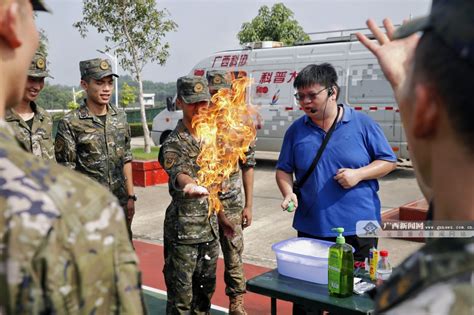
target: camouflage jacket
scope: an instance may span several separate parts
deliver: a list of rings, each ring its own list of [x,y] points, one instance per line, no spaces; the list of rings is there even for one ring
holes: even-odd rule
[[[5,120],[9,123],[13,130],[16,138],[22,147],[27,151],[32,153],[37,156],[47,160],[55,160],[54,147],[52,135],[52,130],[53,124],[51,116],[42,108],[33,102],[30,103],[30,104],[34,113],[32,128],[31,129],[25,121],[12,109],[7,109],[6,111]]]
[[[128,237],[124,215],[115,198],[100,185],[85,177],[56,164],[51,164],[24,151],[17,144],[7,123],[0,119],[0,237],[0,314],[144,314],[144,308],[137,259]]]
[[[197,174],[199,167],[196,160],[200,152],[200,146],[180,120],[174,130],[167,138],[160,149],[159,159],[160,163],[169,175],[169,190],[172,200],[166,211],[164,227],[164,237],[168,240],[184,244],[194,244],[206,242],[216,239],[218,235],[217,219],[215,213],[208,218],[208,203],[207,199],[187,198],[182,190],[176,187],[176,179],[179,174],[186,174],[193,178],[197,178]]]
[[[385,283],[376,296],[376,311],[386,314],[471,314],[474,307],[474,285],[472,281],[474,277],[474,238],[457,238],[435,239],[413,254],[394,270],[389,280]]]
[[[246,168],[255,167],[256,163],[255,154],[255,145],[252,145],[246,153],[246,162],[240,161],[239,164],[239,168],[235,172],[230,175],[229,179],[225,181],[222,185],[223,191],[219,193],[219,197],[224,206],[224,211],[242,211],[244,204],[242,193],[242,183],[240,174],[240,170]]]
[[[133,160],[130,147],[131,136],[125,113],[109,104],[105,124],[96,116],[90,112],[85,104],[79,108],[69,113],[59,122],[55,143],[55,153],[57,162],[82,173],[94,179],[108,188],[119,200],[122,206],[127,204],[128,196],[123,168],[124,164]]]

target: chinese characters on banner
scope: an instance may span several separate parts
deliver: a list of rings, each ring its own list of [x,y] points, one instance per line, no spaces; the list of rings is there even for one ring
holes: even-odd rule
[[[297,71],[288,72],[290,71],[276,71],[272,72],[262,72],[260,77],[259,84],[274,83],[276,84],[289,83],[295,79],[297,75]]]
[[[244,66],[247,62],[248,56],[247,54],[243,54],[241,55],[231,55],[217,56],[215,57],[213,62],[212,67],[229,67]]]

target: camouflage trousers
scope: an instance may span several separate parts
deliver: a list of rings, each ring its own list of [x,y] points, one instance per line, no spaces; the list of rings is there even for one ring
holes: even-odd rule
[[[181,314],[210,314],[211,298],[215,290],[216,284],[216,271],[217,261],[219,254],[219,248],[217,239],[210,242],[195,244],[180,244],[165,239],[164,244],[164,256],[165,262],[163,271],[167,290],[167,301],[166,314],[170,315]]]
[[[226,295],[231,297],[246,293],[246,281],[243,269],[242,253],[244,249],[242,223],[242,208],[239,209],[231,209],[225,210],[225,215],[235,226],[235,236],[231,239],[226,238],[223,233],[222,229],[219,230],[221,248],[223,253],[225,266],[224,275],[224,280],[226,284],[226,290],[225,288]]]

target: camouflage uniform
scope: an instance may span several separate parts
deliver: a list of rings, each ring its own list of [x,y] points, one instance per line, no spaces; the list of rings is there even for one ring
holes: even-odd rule
[[[224,231],[220,228],[220,242],[225,264],[224,277],[226,285],[226,295],[231,296],[243,295],[246,291],[246,281],[243,268],[242,254],[244,249],[242,222],[243,218],[242,213],[244,206],[244,202],[241,189],[242,185],[239,170],[244,168],[255,167],[256,162],[255,157],[255,146],[252,146],[246,154],[246,159],[245,163],[240,161],[238,170],[230,175],[229,179],[223,183],[223,192],[219,193],[219,197],[224,207],[224,212],[226,216],[235,226],[235,235],[231,240],[224,236]],[[231,88],[231,79],[229,73],[225,71],[214,70],[206,72],[210,91],[217,91],[222,88]]]
[[[33,154],[46,160],[55,160],[52,132],[52,128],[53,124],[51,116],[42,108],[38,106],[32,101],[30,105],[35,113],[33,119],[33,123],[31,129],[25,121],[16,113],[14,109],[7,109],[5,119],[10,125],[14,131],[17,140],[23,149]]]
[[[55,144],[55,153],[57,162],[82,173],[94,179],[108,188],[118,198],[123,210],[127,209],[128,195],[123,168],[125,163],[131,162],[132,158],[130,146],[131,136],[125,113],[112,105],[108,104],[105,125],[97,116],[90,112],[85,102],[80,108],[70,112],[59,121]],[[108,65],[106,60],[93,59],[91,63],[85,65],[81,61],[81,77],[108,76],[111,72],[110,68],[105,69]]]
[[[30,107],[34,113],[32,128],[16,113],[14,109],[7,109],[6,112],[5,119],[13,129],[16,137],[21,146],[27,151],[32,153],[37,156],[47,160],[54,160],[54,148],[52,134],[52,128],[53,124],[51,116],[42,108],[33,102],[30,102]],[[44,56],[41,52],[37,51],[34,56],[30,65],[28,72],[28,77],[43,78],[49,76],[49,74],[46,68],[46,60]]]
[[[474,277],[474,238],[450,238],[448,239],[436,239],[426,245],[407,259],[398,267],[394,270],[390,278],[381,289],[376,298],[376,311],[390,314],[432,314],[436,313],[443,314],[471,314],[474,309],[474,289],[472,281]]]
[[[55,164],[50,164],[27,153],[18,146],[6,122],[0,119],[0,236],[0,314],[141,314],[145,312],[136,255],[127,236],[123,212],[111,194],[94,182]]]
[[[217,260],[219,255],[217,218],[215,214],[208,216],[208,203],[207,199],[188,198],[181,189],[176,186],[178,174],[185,174],[196,179],[199,168],[196,161],[200,151],[200,146],[180,119],[175,129],[168,137],[161,147],[159,157],[159,161],[169,175],[169,190],[172,200],[166,211],[164,226],[164,253],[165,263],[163,271],[167,288],[167,314],[208,314],[211,305],[210,301],[215,289]],[[190,104],[209,98],[207,83],[200,78],[196,80],[192,78],[182,84],[183,80],[178,79],[178,95]]]

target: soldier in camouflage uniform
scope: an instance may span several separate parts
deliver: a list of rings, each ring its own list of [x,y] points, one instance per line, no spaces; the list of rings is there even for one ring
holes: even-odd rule
[[[49,163],[24,151],[17,143],[11,129],[1,114],[0,122],[0,314],[143,314],[145,310],[141,292],[137,258],[126,235],[126,227],[123,213],[115,198],[98,184],[61,166]],[[8,63],[0,63],[1,78],[0,83],[0,112],[20,102],[24,92],[25,80],[18,80],[19,77],[26,77],[28,65],[38,45],[38,34],[34,24],[32,6],[37,10],[46,10],[41,0],[0,0],[0,58],[10,55]]]
[[[53,124],[51,116],[42,108],[34,102],[43,88],[45,78],[49,76],[48,70],[46,68],[46,59],[43,53],[37,51],[32,59],[28,74],[25,90],[22,101],[14,107],[6,110],[5,120],[10,124],[20,145],[27,151],[32,153],[37,156],[47,160],[54,160],[54,148],[52,134],[52,126]]]
[[[472,121],[474,105],[472,98],[472,77],[474,73],[474,2],[470,0],[433,0],[431,12],[428,17],[415,19],[395,30],[389,19],[384,21],[387,35],[378,28],[375,21],[369,19],[368,24],[377,41],[371,41],[362,34],[357,34],[359,39],[378,59],[384,73],[391,84],[400,109],[418,181],[433,193],[434,207],[433,220],[474,222],[474,200],[472,192],[474,187],[474,125]],[[466,238],[435,238],[401,264],[393,273],[389,280],[380,288],[376,298],[376,310],[385,314],[474,314],[474,237]],[[423,32],[421,39],[417,32]]]
[[[70,112],[59,122],[55,145],[55,152],[57,162],[86,175],[92,178],[107,187],[118,199],[126,214],[129,234],[132,238],[131,225],[134,213],[134,203],[136,199],[133,190],[132,172],[131,167],[132,156],[130,146],[131,136],[125,113],[109,103],[113,88],[113,76],[118,77],[112,70],[110,60],[97,58],[80,62],[81,85],[88,95],[82,106],[76,110]]]
[[[166,211],[164,226],[164,253],[165,263],[163,271],[167,288],[167,314],[209,314],[211,303],[211,298],[215,290],[216,276],[216,266],[219,253],[217,218],[215,214],[208,216],[208,201],[206,197],[210,193],[203,187],[197,186],[196,181],[198,169],[197,158],[201,149],[191,122],[193,117],[202,106],[208,106],[210,97],[206,80],[200,77],[187,76],[177,79],[177,106],[183,110],[183,119],[179,121],[176,127],[160,148],[159,161],[169,175],[169,190],[172,200]]]
[[[231,238],[224,235],[223,229],[220,229],[220,242],[225,264],[224,277],[226,285],[226,295],[229,296],[229,315],[236,315],[246,314],[243,302],[243,296],[246,292],[246,281],[243,268],[242,254],[244,249],[243,229],[251,225],[252,217],[254,169],[256,163],[255,156],[255,146],[252,146],[246,154],[246,162],[240,161],[239,165],[242,172],[242,183],[238,170],[229,176],[231,177],[223,183],[224,190],[219,195],[221,201],[224,207],[224,214],[235,226],[235,236]],[[207,71],[207,76],[210,94],[214,95],[220,88],[231,88],[231,79],[229,74],[225,71],[215,70]],[[243,183],[245,202],[244,202],[241,188]]]

